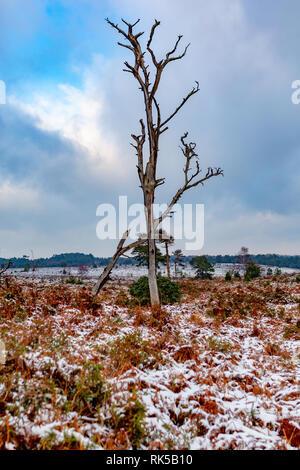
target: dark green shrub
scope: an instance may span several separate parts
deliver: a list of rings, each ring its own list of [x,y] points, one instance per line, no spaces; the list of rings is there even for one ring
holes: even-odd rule
[[[300,281],[300,275],[297,275],[295,280],[298,284]]]
[[[214,268],[212,264],[207,260],[206,256],[202,255],[204,256],[198,256],[193,258],[190,262],[190,263],[196,270],[196,277],[202,279],[212,279],[212,275],[214,272]]]
[[[175,303],[179,301],[182,294],[178,284],[172,281],[166,277],[158,276],[157,279],[159,293],[161,302],[163,305]],[[137,282],[133,283],[130,288],[130,293],[133,298],[137,299],[142,306],[149,305],[150,303],[150,295],[148,283],[148,277],[145,276],[140,278]]]
[[[74,276],[70,275],[68,279],[67,278],[65,282],[71,284],[78,285],[82,285],[83,283],[84,282],[80,279],[76,279]]]
[[[231,281],[232,280],[232,276],[230,272],[228,272],[230,271],[226,272],[225,279],[227,281]]]
[[[244,279],[247,281],[256,278],[260,276],[260,268],[255,262],[251,261],[250,261],[247,266],[247,267]]]
[[[241,277],[240,273],[237,271],[234,273],[234,278],[236,279],[240,279]]]
[[[137,262],[137,266],[147,266],[148,268],[149,263],[148,244],[146,241],[145,244],[139,246],[134,248],[132,252],[133,257],[136,261]],[[163,255],[158,247],[155,248],[156,252],[156,260],[157,266],[160,262],[161,263],[165,264],[166,260],[166,256]]]

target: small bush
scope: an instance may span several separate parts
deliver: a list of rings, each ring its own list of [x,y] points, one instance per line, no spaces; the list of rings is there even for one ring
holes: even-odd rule
[[[284,337],[288,339],[292,339],[290,338],[296,339],[300,339],[300,321],[298,321],[296,325],[291,325],[286,327],[284,331]]]
[[[132,366],[136,367],[145,364],[149,367],[153,366],[161,357],[160,352],[155,349],[149,342],[144,340],[139,332],[133,332],[121,338],[117,338],[110,346],[110,354],[115,370],[121,370],[128,366]]]
[[[260,277],[260,268],[257,264],[252,261],[250,261],[247,266],[247,267],[244,279],[247,281],[251,281],[250,280],[255,278]]]
[[[158,275],[157,279],[159,294],[161,302],[163,305],[175,303],[179,301],[182,294],[178,284],[165,277],[159,276]],[[133,283],[130,288],[130,292],[131,296],[139,301],[140,305],[144,306],[150,304],[150,293],[148,283],[148,277],[145,276],[140,278],[137,282]]]
[[[223,353],[227,353],[229,352],[231,348],[231,344],[228,342],[220,340],[222,341],[220,341],[212,336],[208,338],[208,345],[210,349]]]
[[[237,271],[234,273],[234,278],[236,279],[240,279],[241,277],[240,273]]]
[[[65,282],[71,284],[78,285],[82,285],[83,283],[84,282],[80,279],[77,279],[73,276],[70,275],[69,278],[67,278]]]
[[[106,385],[102,377],[102,364],[85,363],[83,369],[76,378],[73,383],[67,385],[67,400],[64,406],[66,412],[74,411],[83,412],[91,416],[100,408],[105,401],[109,393],[106,387]]]
[[[300,283],[300,275],[297,275],[295,281],[298,283]]]
[[[231,281],[232,280],[232,276],[230,272],[228,272],[230,271],[226,272],[225,279],[227,281]]]
[[[113,415],[114,426],[116,430],[124,429],[126,432],[131,442],[133,449],[137,449],[140,445],[141,441],[145,435],[145,422],[144,422],[146,411],[144,405],[140,401],[137,396],[134,390],[133,391],[132,399],[127,406],[124,412],[123,412],[118,415],[114,410]]]
[[[196,278],[205,279],[212,279],[213,274],[215,270],[214,269],[213,265],[209,262],[205,256],[198,256],[193,258],[190,262],[190,263],[196,270]]]

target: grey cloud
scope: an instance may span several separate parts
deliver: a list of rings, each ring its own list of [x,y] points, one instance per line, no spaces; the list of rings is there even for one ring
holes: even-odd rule
[[[180,135],[189,129],[191,139],[197,142],[201,164],[204,168],[209,165],[222,166],[226,176],[186,195],[184,202],[205,202],[207,214],[205,251],[218,252],[231,252],[248,243],[253,251],[266,251],[269,245],[273,251],[297,252],[299,227],[295,220],[299,219],[300,144],[299,139],[300,107],[291,104],[291,82],[297,78],[298,50],[295,33],[300,11],[299,3],[292,0],[290,9],[268,1],[263,5],[258,0],[242,2],[237,0],[211,2],[194,0],[184,3],[177,0],[148,2],[116,0],[110,2],[112,13],[131,19],[141,18],[141,28],[149,28],[154,16],[163,21],[154,42],[159,52],[171,46],[178,32],[184,34],[184,41],[193,43],[184,61],[171,65],[162,84],[159,100],[165,113],[171,112],[197,79],[200,83],[200,92],[178,116],[168,134],[163,135],[161,146],[160,176],[167,176],[167,184],[158,191],[158,201],[168,201],[181,180],[182,159],[178,148]],[[120,164],[132,169],[132,175],[124,182],[85,179],[81,156],[82,149],[78,149],[57,135],[37,130],[35,124],[20,116],[0,117],[5,134],[1,141],[1,172],[21,181],[26,180],[39,187],[43,186],[48,195],[49,211],[45,221],[54,233],[56,224],[64,234],[69,230],[70,243],[83,231],[87,246],[99,247],[90,234],[95,220],[95,207],[98,202],[116,203],[119,194],[128,194],[133,202],[142,200],[137,182],[134,152],[129,145],[130,133],[139,131],[138,122],[143,112],[142,97],[132,77],[122,72],[122,61],[130,56],[116,45],[118,38],[114,31],[108,29],[106,35],[111,38],[111,45],[105,44],[112,57],[101,71],[94,70],[95,80],[99,79],[99,92],[105,93],[107,104],[105,118],[107,127],[115,130],[120,152]],[[103,245],[103,255],[109,245]]]

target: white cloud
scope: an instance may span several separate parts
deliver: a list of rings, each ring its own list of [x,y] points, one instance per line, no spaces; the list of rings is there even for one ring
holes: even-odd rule
[[[182,158],[178,148],[178,138],[186,130],[190,130],[190,137],[197,142],[202,167],[220,165],[225,169],[225,177],[220,184],[209,182],[203,191],[206,202],[206,231],[205,252],[235,252],[244,244],[252,251],[299,252],[299,243],[295,235],[299,233],[299,217],[293,207],[287,215],[279,214],[282,188],[288,188],[296,197],[299,191],[298,150],[294,154],[289,178],[276,185],[276,171],[283,173],[290,160],[288,146],[293,134],[286,129],[295,109],[290,102],[290,70],[272,38],[277,34],[275,30],[254,28],[247,19],[244,1],[238,0],[190,0],[186,3],[179,0],[111,0],[111,4],[117,7],[117,17],[111,18],[120,23],[120,16],[132,21],[141,17],[140,29],[148,32],[155,15],[162,23],[153,42],[159,56],[173,46],[177,33],[184,34],[183,43],[190,42],[192,46],[183,61],[171,64],[163,80],[159,95],[163,116],[168,115],[198,78],[200,82],[200,94],[189,102],[170,127],[170,132],[163,135],[160,149],[159,176],[167,176],[166,184],[158,194],[159,202],[164,202],[163,195],[168,200],[182,178]],[[129,147],[129,133],[139,131],[138,121],[143,112],[142,96],[132,76],[122,73],[122,61],[130,57],[130,53],[115,44],[120,38],[116,31],[110,30],[109,60],[104,61],[99,55],[95,55],[91,64],[84,68],[77,66],[83,81],[82,87],[76,87],[68,83],[53,86],[25,98],[10,98],[10,102],[35,119],[36,126],[47,132],[55,132],[86,151],[81,164],[74,162],[87,176],[86,194],[91,194],[90,175],[94,175],[99,183],[99,195],[106,200],[120,191],[120,180],[130,193],[137,185],[134,150]],[[183,200],[203,202],[203,196],[195,190]],[[78,226],[69,240],[81,239]],[[222,208],[213,204],[213,200],[223,200]],[[102,185],[103,181],[109,183],[109,191]],[[92,213],[96,204],[91,199]],[[107,27],[99,18],[99,26]],[[108,254],[106,245],[101,254]],[[274,201],[266,196],[271,193],[274,197]],[[69,160],[64,167],[68,173]],[[287,108],[284,106],[285,89]],[[241,203],[234,202],[238,197]]]
[[[96,84],[96,79],[104,66],[101,56],[95,56],[91,65],[82,71],[83,85],[82,89],[76,87],[69,84],[59,84],[55,87],[35,93],[31,96],[26,97],[26,101],[12,96],[8,98],[9,103],[17,107],[34,119],[39,129],[50,132],[57,132],[66,139],[70,140],[73,144],[82,148],[86,157],[86,170],[97,175],[122,173],[122,167],[117,165],[119,151],[113,131],[105,125],[105,114],[107,107],[105,100],[105,94],[101,86],[101,81]]]
[[[24,184],[16,184],[11,182],[7,180],[3,182],[0,186],[0,210],[10,210],[14,209],[18,210],[23,209],[31,209],[39,207],[39,193],[35,190],[29,187]]]
[[[224,201],[206,208],[205,227],[205,245],[202,251],[215,254],[219,254],[224,251],[225,243],[227,253],[237,253],[241,246],[248,246],[251,253],[267,253],[294,254],[299,252],[299,241],[296,235],[300,229],[300,214],[295,213],[286,215],[270,210],[253,210],[246,208],[243,204],[233,200]]]

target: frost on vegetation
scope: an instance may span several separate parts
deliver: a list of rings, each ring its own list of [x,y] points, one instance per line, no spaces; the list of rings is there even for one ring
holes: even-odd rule
[[[297,449],[300,441],[299,356],[299,302],[299,284],[281,276],[274,286],[265,285],[263,278],[246,285],[241,282],[182,280],[180,284],[183,294],[182,303],[164,306],[161,312],[151,313],[147,307],[120,306],[116,300],[119,291],[128,289],[129,283],[112,281],[97,303],[92,305],[88,296],[89,285],[72,285],[24,279],[11,280],[7,291],[1,290],[0,336],[6,347],[7,357],[5,365],[0,366],[0,449],[234,449]]]

